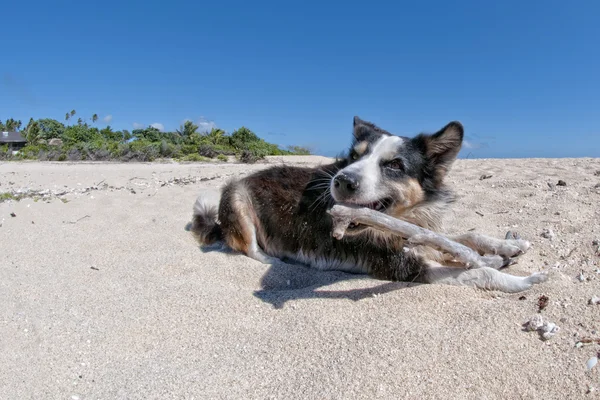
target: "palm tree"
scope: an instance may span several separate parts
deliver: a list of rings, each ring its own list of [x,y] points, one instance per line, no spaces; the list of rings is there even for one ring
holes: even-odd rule
[[[192,134],[196,133],[197,129],[199,128],[197,124],[196,126],[192,121],[186,120],[184,123],[177,132],[181,137],[187,138],[191,137]]]
[[[225,131],[219,128],[212,128],[211,131],[205,136],[214,144],[219,144],[222,140],[225,134]]]
[[[97,114],[93,114],[92,118],[92,122],[94,123],[98,120],[98,116]]]
[[[65,119],[67,122],[70,118],[70,113],[67,112],[65,118]]]
[[[71,117],[73,117],[76,113],[77,112],[73,109],[72,111],[71,109],[70,116]]]
[[[7,131],[14,131],[16,130],[17,122],[12,118],[6,120],[5,127]]]

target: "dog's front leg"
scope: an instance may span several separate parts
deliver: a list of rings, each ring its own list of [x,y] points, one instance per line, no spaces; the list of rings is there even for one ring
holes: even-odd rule
[[[362,224],[384,231],[390,232],[408,239],[408,244],[427,246],[448,253],[458,261],[468,267],[489,267],[497,269],[507,264],[506,260],[498,255],[482,256],[472,249],[460,243],[455,242],[442,235],[402,220],[397,219],[377,211],[366,208],[353,208],[336,204],[329,212],[333,220],[333,236],[340,240],[351,223]]]

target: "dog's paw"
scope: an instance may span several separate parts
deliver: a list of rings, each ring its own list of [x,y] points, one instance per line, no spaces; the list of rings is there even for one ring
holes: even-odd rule
[[[517,240],[522,238],[518,232],[508,231],[505,236],[505,239],[508,240]]]
[[[512,239],[508,240],[501,240],[496,242],[492,245],[490,250],[494,253],[505,258],[510,258],[517,257],[523,254],[528,251],[531,246],[530,242],[520,239]]]
[[[526,252],[530,249],[531,245],[529,241],[521,239],[514,239],[512,240],[507,240],[506,242],[511,245],[520,249],[521,253],[519,254],[522,254]]]
[[[547,271],[543,271],[541,272],[537,272],[532,274],[526,278],[528,282],[529,283],[533,285],[533,284],[537,284],[545,282],[548,280],[548,273]]]

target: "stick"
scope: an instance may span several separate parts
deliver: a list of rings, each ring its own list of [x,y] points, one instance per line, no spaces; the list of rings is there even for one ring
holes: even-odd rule
[[[86,215],[80,218],[75,221],[63,221],[63,223],[71,224],[75,224],[80,221],[86,218],[90,218],[90,215]]]
[[[363,224],[380,230],[390,232],[401,236],[408,239],[410,244],[418,244],[432,247],[448,253],[453,256],[456,260],[464,264],[468,267],[481,267],[488,266],[499,268],[504,263],[502,257],[497,256],[483,257],[468,247],[450,240],[444,236],[405,221],[394,218],[380,212],[366,208],[355,208],[339,205],[335,205],[329,212],[333,220],[333,235],[336,239],[341,240],[345,234],[346,230],[351,223]]]

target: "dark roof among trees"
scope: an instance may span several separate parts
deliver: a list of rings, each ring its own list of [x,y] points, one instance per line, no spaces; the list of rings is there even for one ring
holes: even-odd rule
[[[0,143],[25,143],[26,139],[22,136],[20,132],[13,131],[13,132],[2,131],[1,133],[0,131]]]

